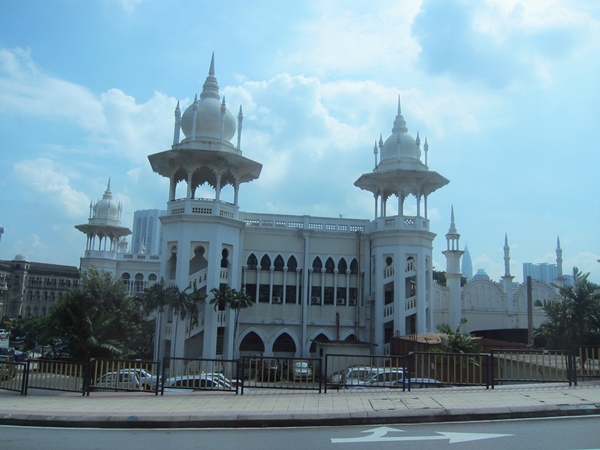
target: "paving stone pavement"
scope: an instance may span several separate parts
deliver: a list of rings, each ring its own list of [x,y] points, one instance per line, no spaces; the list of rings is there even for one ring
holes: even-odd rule
[[[245,389],[243,396],[233,393],[202,391],[165,392],[163,396],[137,392],[95,392],[86,397],[75,393],[30,389],[26,397],[14,392],[0,390],[0,424],[76,427],[153,428],[196,428],[381,424],[560,416],[600,414],[600,381],[580,382],[576,387],[563,384],[527,384],[496,387],[420,389],[405,392],[395,389],[330,390],[326,392],[261,389]]]

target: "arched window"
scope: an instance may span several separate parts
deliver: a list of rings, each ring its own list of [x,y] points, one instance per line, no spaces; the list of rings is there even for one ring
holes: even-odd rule
[[[290,353],[295,354],[296,350],[296,346],[292,338],[286,333],[282,333],[275,341],[273,345],[273,352],[282,353]]]
[[[229,266],[228,258],[229,256],[229,252],[227,249],[223,249],[222,251],[221,268],[228,268]]]
[[[287,262],[288,272],[296,272],[297,268],[297,261],[295,257],[291,255]]]
[[[350,266],[351,274],[355,275],[358,274],[358,263],[356,259],[353,259]]]
[[[338,264],[338,269],[340,273],[345,273],[347,269],[347,264],[345,259],[343,258],[341,258]]]
[[[318,257],[316,257],[313,261],[312,267],[315,272],[320,272],[322,268],[322,262],[320,258]]]
[[[271,262],[271,261],[268,255],[265,254],[262,258],[260,263],[261,269],[262,270],[270,270]]]
[[[143,292],[144,278],[143,274],[139,273],[135,275],[134,292]]]
[[[251,254],[248,258],[247,263],[248,269],[251,270],[256,270],[258,263],[256,256],[253,254]]]
[[[284,263],[284,261],[280,254],[275,258],[274,263],[274,270],[277,271],[283,271]]]
[[[335,264],[332,258],[330,256],[326,261],[325,268],[327,273],[333,274],[335,269]]]

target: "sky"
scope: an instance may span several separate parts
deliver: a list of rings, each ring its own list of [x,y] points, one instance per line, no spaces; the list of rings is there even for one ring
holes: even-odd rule
[[[445,239],[453,206],[461,247],[468,245],[474,271],[483,268],[494,281],[504,275],[503,245],[508,236],[511,274],[522,282],[522,263],[555,263],[557,236],[563,251],[563,270],[567,275],[576,266],[600,284],[599,140],[596,135],[600,113],[600,3],[583,0],[442,0],[316,1],[80,0],[0,1],[0,224],[5,230],[0,245],[0,259],[10,260],[23,253],[32,261],[79,266],[87,238],[73,226],[87,222],[90,203],[101,199],[109,179],[114,198],[123,204],[122,225],[132,228],[134,210],[167,207],[168,180],[152,172],[147,155],[170,149],[173,139],[174,107],[179,100],[184,110],[202,90],[213,52],[220,91],[234,115],[243,106],[242,149],[244,156],[264,164],[260,178],[241,187],[239,202],[242,211],[373,219],[373,196],[352,184],[363,174],[374,170],[374,140],[390,136],[399,95],[409,134],[429,140],[428,166],[451,181],[428,197],[428,213],[434,238],[434,268],[445,271]]]

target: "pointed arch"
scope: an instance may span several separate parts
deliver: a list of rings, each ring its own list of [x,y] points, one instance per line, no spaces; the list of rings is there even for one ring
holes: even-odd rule
[[[253,252],[252,254],[250,254],[247,260],[247,266],[248,270],[256,270],[258,265],[258,261],[257,258]]]
[[[261,258],[260,264],[261,270],[270,270],[271,265],[271,261],[270,257],[266,254]]]
[[[284,265],[284,261],[281,255],[279,255],[275,258],[274,263],[274,270],[277,271],[283,271]]]
[[[288,272],[296,272],[297,268],[297,261],[295,257],[293,255],[289,257],[288,260],[287,264]]]
[[[336,267],[336,266],[332,258],[330,256],[326,261],[325,265],[326,273],[328,273],[333,274]]]
[[[350,266],[351,274],[356,275],[358,274],[358,263],[356,258],[354,258],[351,263]]]
[[[331,340],[323,330],[319,330],[319,334],[317,334],[314,338],[310,339],[311,343],[309,351],[312,354],[316,354],[317,348],[316,350],[317,344],[317,343],[322,342],[328,342]],[[319,355],[314,355],[317,356]]]
[[[321,259],[318,256],[314,258],[312,265],[313,270],[316,272],[320,272],[323,266]]]
[[[273,343],[272,351],[274,356],[295,356],[297,351],[295,342],[291,336],[287,332],[283,332],[277,337]]]
[[[259,330],[254,328],[250,328],[240,335],[239,342],[239,352],[240,356],[258,355],[262,355],[265,350],[265,335],[261,336],[260,334],[264,334]]]
[[[339,261],[337,266],[339,273],[344,273],[346,272],[348,267],[345,258],[342,257]]]

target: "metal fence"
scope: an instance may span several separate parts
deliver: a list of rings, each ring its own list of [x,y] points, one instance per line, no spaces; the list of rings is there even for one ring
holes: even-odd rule
[[[132,360],[102,359],[91,359],[90,364],[89,377],[86,384],[87,388],[86,390],[87,394],[94,391],[135,391],[148,392],[158,394],[160,386],[160,379],[158,375],[160,372],[160,364],[154,361]]]
[[[468,353],[417,352],[414,352],[409,359],[409,369],[411,373],[411,377],[417,385],[418,381],[434,385],[473,386],[484,386],[489,389],[491,379],[490,374],[490,354]]]
[[[37,360],[28,360],[27,363],[25,394],[29,388],[75,392],[81,392],[83,396],[86,392],[86,386],[87,374],[89,363],[85,363],[69,361],[65,361],[46,359],[41,359]]]
[[[571,352],[559,350],[518,350],[512,349],[506,350],[499,349],[491,351],[492,377],[492,386],[499,384],[537,382],[566,382],[571,386],[573,378],[573,361]]]
[[[576,384],[578,379],[585,380],[600,378],[600,347],[596,346],[576,346],[573,350],[573,355],[574,359],[573,363],[575,375],[574,380]]]
[[[381,388],[399,388],[403,390],[407,389],[410,383],[406,364],[408,358],[401,356],[359,355],[337,354],[328,354],[325,358],[325,364],[323,373],[325,392],[329,389],[348,389]]]
[[[173,358],[164,358],[163,365],[161,389],[161,396],[166,391],[183,389],[221,391],[226,391],[238,393],[240,382],[237,377],[238,371],[238,360],[210,359]]]
[[[25,396],[26,390],[27,364],[22,362],[6,361],[2,361],[0,364],[0,389],[19,392]]]
[[[300,358],[244,357],[239,360],[182,358],[165,358],[162,362],[133,360],[93,359],[86,363],[45,359],[20,362],[0,361],[0,389],[14,391],[26,396],[28,388],[80,392],[85,396],[95,391],[145,392],[157,394],[179,389],[243,393],[246,388],[263,388],[326,391],[332,389],[388,388],[402,390],[409,390],[420,387],[473,386],[493,387],[500,384],[521,383],[543,383],[547,382],[577,384],[578,380],[600,379],[600,346],[577,346],[570,351],[543,350],[494,349],[489,353],[474,354],[431,352],[416,352],[403,356],[329,354],[322,358]]]
[[[238,374],[241,381],[241,393],[243,394],[245,388],[262,388],[308,390],[316,390],[321,393],[322,387],[321,379],[322,367],[321,358],[285,358],[263,357],[243,357],[240,361]]]

